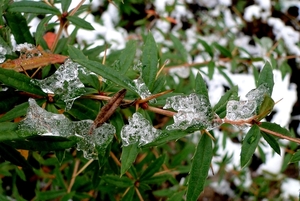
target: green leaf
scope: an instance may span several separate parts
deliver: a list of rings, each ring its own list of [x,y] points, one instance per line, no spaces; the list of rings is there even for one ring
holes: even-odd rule
[[[159,175],[151,177],[147,179],[145,179],[142,181],[141,182],[145,184],[161,184],[166,181],[170,179],[173,176],[169,174],[161,174],[163,175]]]
[[[214,41],[213,46],[218,50],[219,50],[220,53],[224,56],[228,58],[232,58],[232,55],[230,51],[224,47],[215,42]]]
[[[135,188],[133,187],[131,187],[123,197],[121,200],[124,201],[132,201],[135,193]]]
[[[49,48],[43,37],[47,29],[47,25],[51,19],[52,19],[53,15],[48,15],[50,16],[47,16],[41,20],[37,27],[35,35],[36,41],[36,45],[41,45],[45,50]]]
[[[10,146],[5,143],[0,142],[0,156],[5,160],[9,161],[14,164],[18,166],[24,167],[26,168],[30,168],[31,170],[31,166],[30,165],[22,155],[17,150]]]
[[[208,45],[208,43],[206,41],[199,39],[198,40],[202,45],[207,53],[213,58],[214,54],[214,52],[210,45]]]
[[[290,160],[290,163],[296,163],[300,161],[300,150],[299,150],[293,154]]]
[[[224,118],[226,115],[226,107],[229,100],[238,100],[238,86],[234,86],[234,87],[227,91],[226,92],[220,99],[217,104],[213,107],[213,109],[217,115],[219,115],[220,118]]]
[[[67,193],[66,190],[49,190],[45,191],[36,191],[36,195],[35,199],[38,200],[55,200],[60,197],[65,195]]]
[[[172,34],[170,34],[170,38],[172,41],[174,45],[175,50],[178,51],[183,61],[183,62],[187,62],[188,58],[188,54],[185,48],[179,39]]]
[[[83,19],[80,18],[76,16],[68,16],[67,18],[70,22],[76,26],[80,27],[84,29],[90,30],[94,30],[94,27],[88,22]]]
[[[34,151],[51,151],[67,149],[75,146],[76,142],[75,140],[70,140],[62,137],[54,136],[40,136],[36,135],[36,136],[26,138],[13,141],[5,141],[5,143],[17,149],[31,150]]]
[[[134,181],[133,181],[127,177],[122,177],[114,175],[107,175],[100,177],[109,184],[114,186],[116,187],[125,188],[130,187],[134,185]]]
[[[269,89],[269,93],[271,93],[268,95],[272,95],[272,93],[274,85],[273,73],[271,65],[269,62],[266,62],[263,68],[260,73],[258,79],[256,87],[257,85],[257,87],[261,85],[262,84],[266,83]]]
[[[261,133],[263,137],[267,142],[273,149],[276,153],[280,155],[281,153],[280,147],[276,139],[271,135],[264,132],[261,132]]]
[[[62,1],[61,2],[61,7],[63,12],[67,12],[72,1],[73,0],[64,0]]]
[[[271,131],[279,133],[287,136],[291,136],[290,130],[289,132],[286,128],[284,128],[279,125],[275,123],[265,122],[261,122],[260,127],[267,129]],[[266,132],[265,130],[264,132]]]
[[[241,153],[241,167],[243,167],[249,162],[252,157],[259,142],[261,137],[261,133],[259,128],[255,123],[248,132],[245,137],[242,144]]]
[[[158,172],[161,167],[163,164],[165,159],[165,155],[163,155],[161,156],[151,163],[147,168],[142,174],[140,178],[140,181],[143,181],[150,178],[151,177],[157,172]]]
[[[25,75],[17,72],[13,70],[9,69],[0,68],[0,82],[1,82],[6,85],[12,87],[21,91],[23,91],[34,94],[42,96],[46,96],[46,95],[38,86],[34,85],[30,82],[31,79]]]
[[[132,80],[115,70],[104,65],[98,62],[89,60],[83,55],[81,51],[75,48],[76,47],[69,46],[69,50],[70,56],[74,61],[85,67],[95,73],[121,86],[132,91],[135,91],[135,86]]]
[[[178,191],[180,192],[175,192],[170,198],[169,197],[167,201],[183,201],[184,199],[184,197],[185,191]]]
[[[122,148],[121,161],[121,176],[128,170],[136,159],[138,152],[139,154],[138,142],[127,146],[123,146]]]
[[[94,100],[88,99],[78,99],[74,101],[72,108],[69,111],[65,112],[71,115],[75,118],[79,120],[83,120],[88,119],[94,120],[96,117],[99,111],[100,106],[99,102]]]
[[[198,71],[195,81],[195,93],[198,94],[204,95],[207,98],[209,98],[208,93],[207,87],[206,83],[200,73]]]
[[[195,146],[190,144],[187,144],[184,148],[180,150],[180,152],[176,155],[172,157],[172,161],[170,165],[171,167],[175,167],[179,165],[188,158],[189,155],[195,152]]]
[[[213,75],[214,75],[215,63],[212,59],[208,64],[208,75],[209,79],[212,79]]]
[[[25,102],[21,104],[16,106],[12,109],[6,113],[1,117],[0,118],[0,122],[11,121],[18,117],[25,116],[27,112],[28,106],[29,108],[29,103],[27,102]],[[45,99],[38,99],[40,100],[36,100],[37,104],[41,105],[42,104],[47,100]]]
[[[136,54],[137,42],[135,40],[131,40],[129,41],[128,41],[124,50],[122,50],[122,52],[119,58],[120,63],[119,64],[121,68],[120,69],[120,73],[125,74],[132,64],[134,60]]]
[[[290,66],[286,60],[284,61],[283,61],[279,68],[280,71],[282,76],[282,80],[284,79],[286,75],[292,73],[292,70]]]
[[[192,201],[196,201],[198,198],[201,192],[203,191],[206,179],[207,179],[208,173],[213,155],[213,151],[212,142],[210,138],[207,134],[203,134],[197,146],[197,148],[194,156],[193,157],[192,165],[189,178],[187,193],[187,200]]]
[[[149,89],[151,92],[153,89],[153,87],[156,76],[158,70],[157,66],[158,64],[158,52],[156,43],[151,32],[149,32],[146,39],[143,49],[142,60],[142,66],[143,64],[142,71],[142,77],[146,85]]]
[[[260,107],[259,106],[259,111],[256,119],[258,120],[256,121],[259,121],[266,117],[271,111],[272,111],[275,104],[274,100],[268,95],[267,94],[264,98],[264,99]]]
[[[15,140],[20,138],[16,133],[17,128],[18,124],[10,122],[2,122],[4,123],[0,123],[0,142],[3,141],[10,141]]]
[[[25,42],[33,44],[35,44],[35,42],[29,30],[26,19],[20,13],[16,13],[6,12],[4,16],[6,20],[9,27],[10,27],[11,31],[14,36],[15,40],[16,40],[17,44],[25,43]]]
[[[21,1],[19,2],[15,2],[9,5],[8,7],[8,11],[11,12],[22,12],[27,13],[44,14],[49,14],[60,15],[60,11],[55,7],[50,6],[47,4],[42,2],[28,1]]]
[[[155,81],[154,85],[153,86],[152,94],[155,94],[160,92],[166,89],[165,86],[166,80],[166,76],[164,75],[159,75]]]
[[[61,165],[65,157],[65,150],[56,150],[55,153],[55,155],[60,165]]]

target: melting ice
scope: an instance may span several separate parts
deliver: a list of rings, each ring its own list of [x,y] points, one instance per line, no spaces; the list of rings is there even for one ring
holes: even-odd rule
[[[193,93],[187,96],[182,96],[180,95],[167,98],[166,105],[162,108],[167,109],[172,108],[178,111],[173,117],[174,119],[174,124],[167,126],[167,129],[170,130],[179,129],[184,130],[192,126],[196,126],[203,127],[208,130],[210,130],[219,125],[218,123],[213,121],[215,115],[212,113],[210,104],[207,98],[203,95],[198,95]]]
[[[50,93],[60,96],[58,97],[66,103],[66,110],[72,109],[71,108],[73,103],[75,99],[76,99],[85,93],[84,85],[83,84],[78,77],[78,70],[79,64],[75,63],[68,59],[69,60],[66,60],[64,64],[59,67],[53,75],[42,80],[39,80],[33,79],[32,82],[37,85],[46,93]]]
[[[141,146],[149,143],[156,139],[161,133],[161,131],[154,128],[150,122],[146,119],[144,118],[142,114],[141,114],[137,112],[133,114],[133,116],[128,120],[130,124],[123,126],[123,127],[121,131],[121,136],[123,145],[126,146],[139,142],[139,146]]]
[[[4,62],[6,58],[5,55],[7,54],[7,50],[2,46],[0,44],[0,63],[3,63]]]
[[[19,126],[19,130],[23,133],[32,133],[33,130],[39,135],[49,135],[67,137],[75,136],[80,138],[80,140],[77,144],[77,149],[83,151],[84,155],[87,159],[98,159],[98,154],[103,153],[108,145],[112,140],[115,132],[115,128],[110,124],[105,123],[101,126],[95,129],[91,135],[89,132],[91,127],[95,123],[91,120],[85,120],[73,122],[68,119],[62,114],[56,114],[48,112],[39,106],[34,99],[29,99],[29,108],[27,112],[26,118],[20,122]]]

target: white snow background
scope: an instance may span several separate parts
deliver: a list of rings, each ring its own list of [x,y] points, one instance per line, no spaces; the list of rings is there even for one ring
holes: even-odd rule
[[[90,31],[79,29],[77,36],[79,42],[85,41],[88,44],[93,44],[91,48],[99,45],[103,45],[105,41],[112,44],[111,49],[124,49],[128,36],[128,34],[125,29],[115,26],[119,20],[118,13],[118,9],[111,3],[101,17],[104,24],[95,23],[93,14],[83,13],[81,17],[87,17],[84,19],[91,23],[95,30]],[[296,43],[299,42],[299,33],[292,28],[285,26],[281,19],[270,18],[271,0],[255,0],[256,4],[246,8],[244,14],[245,21],[250,21],[254,18],[261,18],[266,20],[269,25],[273,27],[273,31],[277,38],[282,38],[292,54],[300,56],[300,50]],[[272,121],[284,127],[287,126],[291,119],[290,115],[293,105],[297,99],[296,86],[289,83],[289,74],[282,80],[280,71],[274,71],[274,78],[275,84],[272,97],[275,101],[282,100],[276,104],[274,109],[276,113],[272,119]],[[232,32],[236,31],[235,26],[242,22],[233,17],[226,6],[231,5],[231,0],[199,0],[199,4],[213,8],[210,14],[215,15],[222,13],[224,14],[224,21],[227,27],[232,27]],[[228,138],[225,150],[222,150],[222,137],[220,137],[218,142],[220,146],[218,153],[220,156],[213,158],[213,167],[215,172],[219,171],[217,163],[226,153],[233,154],[233,159],[230,165],[226,167],[229,170],[240,165],[240,154],[241,146],[232,142]],[[268,145],[263,149],[266,154],[266,164],[262,164],[257,171],[258,174],[264,174],[264,171],[280,176],[280,170],[283,161],[284,151],[282,149],[282,155],[273,154],[272,150]],[[223,93],[223,85],[229,85],[222,75],[215,71],[214,77],[210,80],[206,77],[204,77],[208,84],[209,96],[212,105],[216,104]],[[247,92],[255,87],[254,79],[252,74],[232,74],[228,71],[225,71],[235,85],[239,86],[239,94],[242,100]],[[244,48],[256,56],[265,56],[266,50],[262,47],[249,45],[249,36],[239,34],[235,41],[235,44]],[[284,193],[283,197],[288,201],[288,196],[297,197],[300,189],[300,183],[298,180],[287,178],[282,184],[281,188]],[[183,6],[183,0],[178,0],[175,11],[171,13],[172,17],[179,20],[182,15],[188,17],[192,14]],[[154,3],[157,12],[162,16],[168,16],[164,6],[173,4],[175,0],[155,0]],[[186,31],[188,41],[184,45],[188,51],[196,40],[195,28],[193,26]],[[213,183],[212,186],[217,192],[231,194],[229,184],[225,182]],[[209,45],[212,41],[217,41],[221,44],[227,44],[226,38],[221,39],[216,35],[212,35],[204,38]],[[153,28],[152,32],[157,43],[167,43],[160,32]],[[155,25],[163,31],[169,30],[170,24],[162,20],[158,19]],[[33,34],[39,21],[39,20],[34,18],[29,25]],[[184,68],[180,68],[176,70],[176,76],[184,76],[188,75]],[[244,182],[245,189],[251,185],[251,178],[249,174]],[[100,1],[91,1],[93,9],[102,4],[104,0]],[[206,60],[200,56],[189,62],[200,62]],[[70,8],[74,8],[80,1],[72,1]],[[176,30],[180,29],[181,26],[179,22],[173,30],[176,37]],[[216,128],[214,131],[216,136],[223,135]],[[74,28],[72,24],[67,28],[70,34]],[[263,67],[263,62],[259,62],[254,65],[259,67]],[[294,5],[300,6],[300,1],[293,1]],[[287,0],[286,7],[292,2]],[[97,35],[105,38],[103,39],[98,39]],[[228,62],[222,65],[229,66]],[[192,2],[192,0],[187,0],[187,2]],[[87,0],[85,4],[90,3]],[[280,140],[284,143],[285,140]]]

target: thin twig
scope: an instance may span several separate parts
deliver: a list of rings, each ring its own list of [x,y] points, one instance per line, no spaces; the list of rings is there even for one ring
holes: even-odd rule
[[[75,181],[77,172],[80,162],[80,160],[76,160],[74,167],[74,168],[71,180],[69,186],[67,190],[68,193],[70,193],[73,185]]]
[[[272,135],[273,135],[280,138],[285,139],[290,141],[295,142],[299,144],[300,144],[300,139],[291,137],[284,135],[281,134],[267,129],[265,128],[259,127],[260,130]]]

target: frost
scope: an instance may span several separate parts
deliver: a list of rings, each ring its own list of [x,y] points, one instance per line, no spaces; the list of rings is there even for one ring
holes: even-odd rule
[[[266,94],[269,94],[268,90],[269,90],[266,84],[263,84],[258,87],[259,88],[253,89],[246,94],[246,98],[249,100],[241,101],[232,100],[228,101],[226,109],[226,116],[225,118],[232,121],[242,120],[246,120],[256,115],[256,111],[258,106],[260,106],[263,101]],[[239,125],[238,128],[243,129],[247,128],[247,125]]]
[[[66,110],[72,109],[71,108],[73,103],[75,99],[76,99],[85,93],[84,85],[83,84],[78,77],[78,69],[79,65],[75,63],[70,60],[66,60],[64,64],[60,66],[54,74],[49,77],[42,80],[34,80],[33,78],[32,82],[40,87],[46,93],[51,93],[56,95],[62,100],[66,103]]]
[[[15,50],[20,52],[20,57],[24,59],[28,59],[30,58],[42,56],[42,53],[32,44],[26,43],[22,43],[24,44],[18,44],[15,49]]]
[[[7,54],[7,50],[2,46],[0,46],[0,63],[3,63],[5,60],[6,59],[5,55]]]
[[[203,95],[198,95],[194,93],[187,96],[182,96],[180,95],[167,98],[166,105],[162,108],[166,109],[171,108],[178,111],[173,117],[174,119],[174,124],[167,126],[167,129],[170,130],[179,129],[184,130],[192,126],[200,127],[204,127],[205,129],[210,130],[214,128],[220,124],[213,120],[214,118],[218,118],[217,115],[212,113],[210,104],[207,98]]]
[[[139,142],[139,146],[141,146],[149,143],[156,139],[162,132],[159,130],[155,129],[149,121],[143,117],[143,115],[137,112],[133,114],[132,118],[129,118],[129,125],[126,125],[122,127],[121,134],[122,142],[124,146],[127,146],[134,143]]]
[[[62,114],[56,114],[48,112],[39,106],[34,99],[29,99],[29,108],[27,112],[26,118],[20,122],[19,126],[19,130],[22,131],[23,137],[28,133],[32,134],[32,131],[37,132],[34,134],[42,135],[46,135],[66,137],[70,137],[75,136],[81,139],[77,143],[77,149],[83,151],[85,157],[89,159],[97,159],[98,154],[103,154],[106,148],[113,138],[115,132],[115,128],[110,124],[105,123],[101,126],[97,128],[90,134],[90,129],[95,123],[91,120],[84,120],[76,122],[73,122],[68,119]]]

